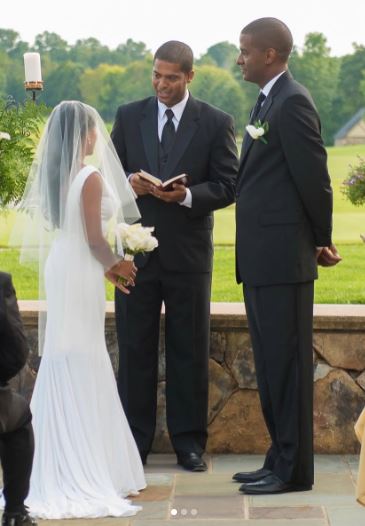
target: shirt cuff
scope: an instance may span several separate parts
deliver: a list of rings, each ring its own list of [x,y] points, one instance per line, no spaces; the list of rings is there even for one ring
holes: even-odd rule
[[[189,208],[192,208],[192,196],[191,192],[189,188],[186,188],[186,195],[184,200],[178,203],[182,206],[185,206]]]

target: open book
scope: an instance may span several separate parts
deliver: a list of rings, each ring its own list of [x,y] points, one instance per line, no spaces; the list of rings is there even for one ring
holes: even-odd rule
[[[173,189],[172,186],[175,182],[187,186],[189,178],[187,174],[181,174],[171,178],[165,181],[163,181],[157,177],[156,177],[141,169],[139,175],[142,179],[151,183],[156,186],[161,190],[165,191],[169,191]]]

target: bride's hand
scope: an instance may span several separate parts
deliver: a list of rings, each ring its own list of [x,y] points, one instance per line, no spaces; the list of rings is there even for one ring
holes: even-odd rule
[[[127,287],[130,286],[135,286],[135,279],[137,271],[137,267],[134,265],[133,261],[129,261],[121,260],[109,270],[105,272],[105,276],[113,285],[126,294],[131,294]]]

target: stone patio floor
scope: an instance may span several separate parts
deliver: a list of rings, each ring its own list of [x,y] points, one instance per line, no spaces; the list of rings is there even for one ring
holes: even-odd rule
[[[134,503],[139,504],[144,508],[135,516],[126,519],[112,518],[85,520],[39,521],[39,526],[171,526],[174,522],[191,526],[285,526],[365,526],[365,509],[355,501],[355,484],[358,466],[358,457],[354,455],[316,455],[315,460],[315,484],[312,491],[283,494],[274,496],[243,496],[238,491],[239,484],[230,481],[232,474],[237,471],[258,469],[262,465],[263,457],[259,455],[219,455],[205,456],[209,468],[207,473],[190,473],[177,466],[175,455],[149,455],[146,470],[148,486],[138,497],[133,498]]]

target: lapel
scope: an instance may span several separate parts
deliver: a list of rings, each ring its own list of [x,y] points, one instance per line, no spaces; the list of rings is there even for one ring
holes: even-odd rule
[[[159,170],[158,155],[158,128],[157,105],[157,100],[155,97],[151,97],[148,101],[142,114],[142,118],[140,122],[140,126],[145,152],[149,165],[151,174],[155,176],[157,175]]]
[[[290,73],[287,71],[281,75],[272,88],[269,93],[258,115],[257,116],[257,120],[264,122],[266,115],[273,104],[276,95],[287,81],[292,78]],[[251,137],[246,130],[243,140],[241,153],[240,162],[239,174],[241,174],[243,166],[248,155],[251,147],[254,141]]]
[[[169,156],[165,167],[163,171],[160,175],[161,179],[166,180],[174,175],[174,170],[187,148],[199,126],[200,114],[200,108],[196,100],[190,94],[188,100],[178,127],[174,144]]]

